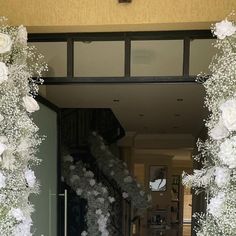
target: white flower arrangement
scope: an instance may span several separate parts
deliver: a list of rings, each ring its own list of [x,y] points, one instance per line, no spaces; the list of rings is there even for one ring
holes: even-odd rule
[[[110,235],[109,232],[110,214],[109,212],[111,203],[115,202],[115,198],[109,195],[107,188],[100,183],[97,183],[94,178],[94,173],[91,171],[86,169],[84,165],[81,161],[77,162],[74,166],[71,161],[73,158],[72,156],[68,157],[68,154],[64,159],[63,166],[63,175],[66,182],[76,193],[79,197],[86,199],[88,202],[88,207],[86,217],[87,227],[87,231],[82,232],[81,236],[89,235],[106,236]],[[73,168],[70,167],[73,166]]]
[[[41,139],[38,134],[38,128],[34,123],[24,104],[24,97],[33,97],[37,95],[38,89],[38,84],[44,82],[40,77],[43,71],[47,70],[47,66],[43,61],[43,56],[38,53],[35,48],[27,45],[27,33],[25,27],[14,27],[7,25],[5,19],[0,16],[0,115],[0,187],[0,234],[6,236],[32,236],[31,229],[32,221],[30,215],[34,209],[28,198],[33,193],[38,193],[39,189],[39,185],[31,168],[40,162],[36,155]],[[34,108],[38,105],[34,99]],[[34,75],[39,79],[32,79]],[[34,111],[31,108],[30,112]]]
[[[225,37],[232,36],[236,31],[236,26],[232,23],[234,22],[231,22],[226,19],[218,23],[216,23],[214,30],[214,35],[215,35],[220,39],[224,39]]]
[[[116,182],[123,192],[123,198],[131,200],[134,206],[134,207],[143,209],[148,208],[151,204],[151,199],[150,195],[146,193],[133,177],[131,175],[127,167],[127,164],[114,155],[110,152],[108,147],[104,143],[103,138],[95,133],[94,131],[90,137],[90,147],[92,155],[96,158],[99,167],[107,177],[107,178],[112,179]]]
[[[211,113],[206,123],[209,133],[210,138],[204,142],[198,141],[199,154],[194,157],[197,161],[202,160],[203,166],[201,170],[194,170],[193,175],[188,175],[184,173],[183,183],[188,186],[196,189],[197,193],[205,189],[207,196],[207,208],[206,213],[196,214],[196,221],[198,224],[196,231],[197,236],[221,235],[234,236],[236,231],[236,190],[235,186],[236,180],[236,36],[236,27],[235,22],[231,22],[226,19],[213,27],[213,33],[218,38],[215,45],[221,52],[214,58],[209,68],[213,74],[203,84],[206,90],[205,104]]]

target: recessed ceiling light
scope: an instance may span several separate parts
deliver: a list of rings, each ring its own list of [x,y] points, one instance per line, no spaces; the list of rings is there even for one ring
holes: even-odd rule
[[[183,98],[178,98],[177,101],[182,102],[183,100]]]
[[[119,102],[121,100],[117,99],[114,99],[113,102]]]

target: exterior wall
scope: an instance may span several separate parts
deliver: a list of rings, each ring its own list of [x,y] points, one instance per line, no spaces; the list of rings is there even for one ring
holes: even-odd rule
[[[181,0],[167,0],[163,1],[157,0],[134,0],[129,4],[118,4],[118,0],[53,0],[45,0],[41,1],[37,0],[0,0],[0,14],[8,17],[11,23],[15,25],[23,24],[29,27],[32,32],[38,32],[55,31],[59,32],[78,31],[114,31],[151,30],[198,29],[209,28],[210,23],[223,19],[234,9],[236,9],[236,1],[234,0]]]

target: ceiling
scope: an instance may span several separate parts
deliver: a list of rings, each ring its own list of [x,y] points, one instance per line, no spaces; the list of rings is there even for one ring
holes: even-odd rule
[[[185,143],[188,147],[192,145],[192,141],[198,136],[203,126],[203,120],[206,112],[203,108],[203,103],[204,91],[202,85],[194,83],[192,84],[132,84],[124,85],[125,84],[114,85],[47,85],[44,91],[48,100],[60,107],[65,108],[111,108],[119,121],[126,131],[136,137],[136,143],[138,144],[139,140],[145,139],[151,148],[159,143],[164,142],[168,139],[173,141],[177,139],[180,147]],[[173,136],[164,136],[169,134]],[[157,140],[151,142],[150,140]]]

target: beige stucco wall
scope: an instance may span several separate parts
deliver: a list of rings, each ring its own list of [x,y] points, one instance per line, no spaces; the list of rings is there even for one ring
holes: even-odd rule
[[[118,4],[118,0],[0,0],[0,14],[8,17],[11,23],[15,25],[23,24],[29,27],[30,30],[35,32],[58,31],[109,31],[132,30],[141,30],[196,29],[209,28],[210,23],[223,19],[234,9],[236,9],[236,0],[230,0],[163,0],[134,0],[129,4]]]

